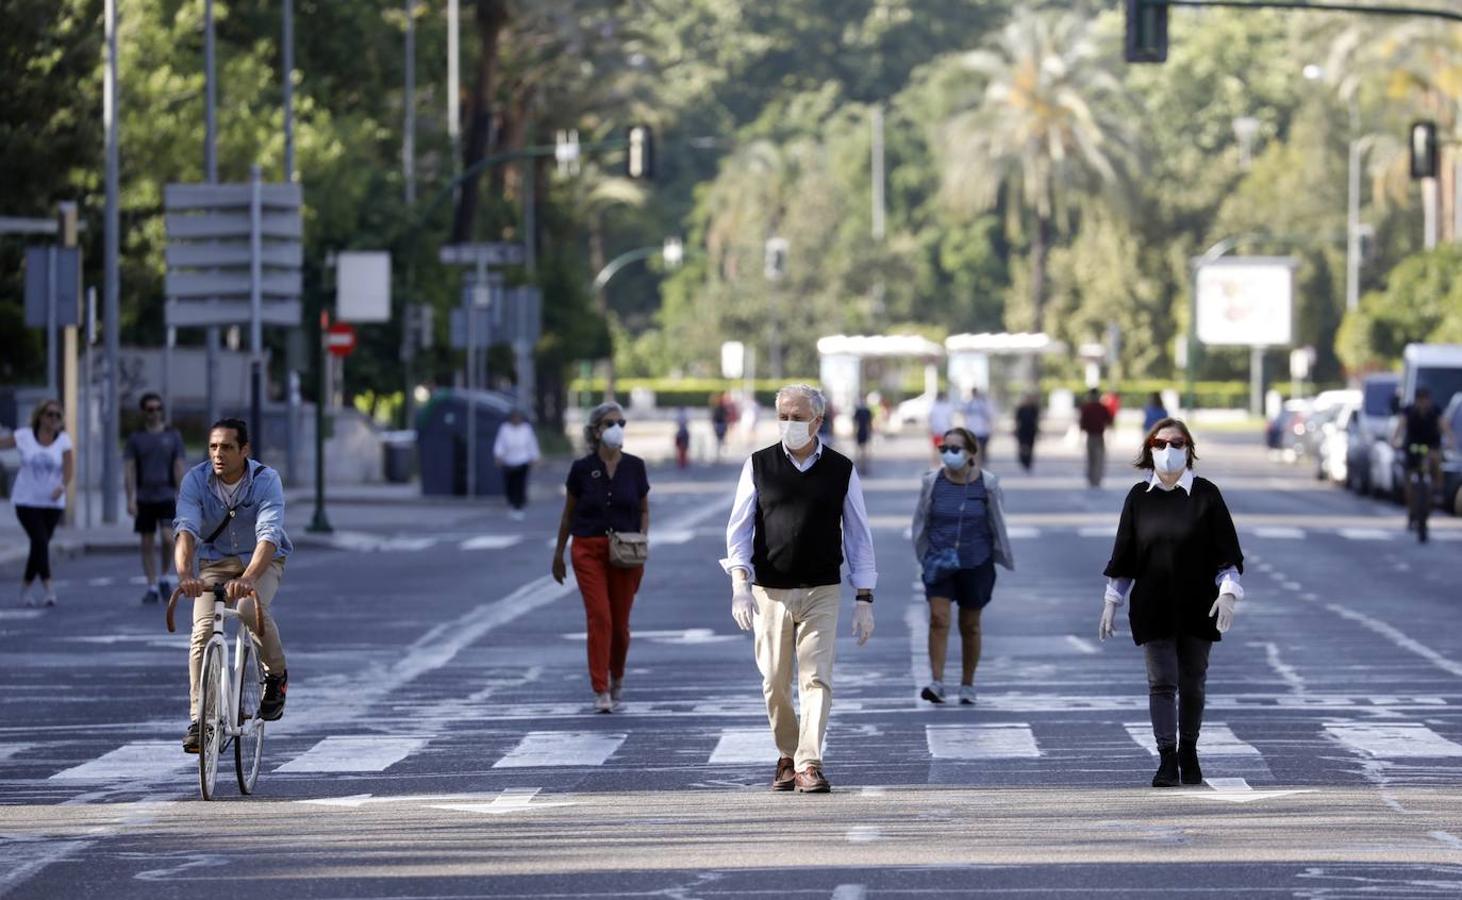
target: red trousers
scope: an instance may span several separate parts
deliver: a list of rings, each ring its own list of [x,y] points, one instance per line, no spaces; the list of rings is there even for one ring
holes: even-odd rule
[[[587,622],[587,652],[592,689],[596,694],[608,691],[610,677],[623,678],[630,639],[629,621],[631,608],[643,574],[643,568],[617,568],[609,563],[609,539],[605,537],[574,537],[571,548],[571,559],[576,579],[583,598]]]

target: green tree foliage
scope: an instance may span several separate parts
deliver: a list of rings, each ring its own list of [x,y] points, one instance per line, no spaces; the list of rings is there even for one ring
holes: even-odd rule
[[[1364,296],[1358,310],[1346,316],[1338,339],[1338,349],[1347,366],[1356,372],[1382,368],[1399,357],[1406,344],[1414,342],[1462,343],[1462,247],[1452,245],[1412,256],[1391,272],[1384,289]]]

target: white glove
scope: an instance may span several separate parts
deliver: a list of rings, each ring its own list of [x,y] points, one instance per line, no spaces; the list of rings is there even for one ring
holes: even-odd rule
[[[860,646],[866,643],[873,633],[874,629],[874,619],[871,602],[855,602],[854,606],[852,623],[853,627],[852,632]]]
[[[1099,627],[1099,639],[1103,641],[1115,635],[1115,622],[1118,605],[1106,600],[1101,617]]]
[[[733,588],[732,607],[732,616],[742,631],[750,631],[753,626],[753,618],[756,612],[756,604],[749,583],[743,581],[735,584]]]
[[[1219,596],[1212,606],[1209,613],[1210,617],[1216,617],[1216,628],[1221,634],[1226,632],[1231,628],[1235,614],[1237,599],[1233,594],[1225,593]]]

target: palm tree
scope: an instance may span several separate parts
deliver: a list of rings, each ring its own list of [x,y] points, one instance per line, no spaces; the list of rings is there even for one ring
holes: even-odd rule
[[[1059,227],[1069,229],[1071,209],[1080,198],[1107,192],[1120,204],[1119,189],[1131,155],[1132,132],[1123,111],[1128,107],[1122,86],[1108,66],[1113,54],[1101,52],[1093,35],[1091,18],[1078,13],[1021,10],[981,48],[960,57],[960,64],[977,79],[977,91],[942,124],[934,142],[940,153],[943,197],[957,212],[973,214],[994,208],[1003,201],[1010,218],[1011,230],[1020,233],[1029,220],[1030,284],[1035,329],[1041,330],[1047,294],[1047,259]]]

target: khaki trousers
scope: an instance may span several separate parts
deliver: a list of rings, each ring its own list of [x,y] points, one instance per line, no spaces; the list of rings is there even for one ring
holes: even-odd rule
[[[752,587],[759,613],[755,621],[755,655],[763,680],[763,690],[771,727],[780,756],[793,757],[798,772],[810,765],[820,765],[832,696],[831,685],[840,602],[839,584],[812,588],[786,589]],[[802,717],[800,725],[792,701],[794,661],[798,677],[798,692]]]
[[[254,617],[252,597],[238,602],[242,622],[248,630],[259,653],[261,666],[265,674],[276,674],[286,670],[285,655],[270,608],[281,582],[284,566],[283,560],[275,560],[256,582],[256,590],[264,609],[264,630],[262,635],[253,633]],[[213,633],[213,617],[214,597],[210,592],[194,599],[193,622],[189,658],[190,694],[190,719],[198,719],[199,681],[204,650]],[[246,569],[246,564],[235,556],[218,561],[202,563],[199,576],[209,587],[240,576]]]

